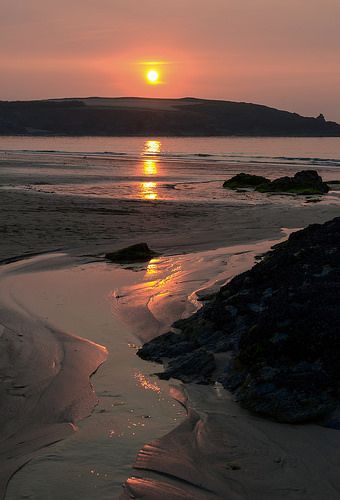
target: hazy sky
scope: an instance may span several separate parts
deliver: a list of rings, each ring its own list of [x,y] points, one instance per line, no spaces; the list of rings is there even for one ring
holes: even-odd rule
[[[340,120],[340,0],[0,0],[0,100],[79,96],[123,96],[174,97],[191,96],[261,103],[313,116],[323,112],[328,119]],[[149,66],[141,64],[148,61],[162,61],[168,63],[157,66],[161,73],[162,84],[153,86],[147,85],[143,74]]]

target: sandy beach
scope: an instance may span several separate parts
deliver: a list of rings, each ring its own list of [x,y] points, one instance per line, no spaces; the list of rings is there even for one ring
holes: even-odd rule
[[[221,387],[183,386],[173,381],[172,398],[169,394],[169,383],[158,380],[153,374],[162,370],[161,366],[142,361],[135,354],[139,345],[168,330],[174,321],[192,314],[201,304],[198,299],[208,291],[214,291],[237,274],[251,267],[256,258],[291,232],[315,222],[324,222],[340,214],[337,188],[321,199],[259,196],[241,193],[221,198],[221,166],[211,173],[212,185],[187,188],[183,195],[181,180],[172,180],[181,192],[170,199],[162,199],[85,195],[86,181],[76,189],[71,178],[84,160],[76,159],[69,173],[65,172],[64,158],[49,156],[32,163],[32,157],[0,158],[1,197],[0,225],[2,237],[0,246],[1,270],[0,303],[2,356],[1,365],[3,408],[1,442],[1,494],[4,499],[7,481],[14,475],[8,486],[6,499],[59,500],[62,481],[62,498],[66,500],[99,498],[198,499],[220,498],[268,500],[338,498],[340,489],[337,479],[340,459],[337,453],[338,432],[315,425],[299,426],[278,424],[252,416],[237,406]],[[146,265],[125,269],[104,260],[103,253],[143,240],[162,255]],[[146,179],[134,179],[131,184],[136,193]],[[335,179],[336,171],[324,169],[323,176]],[[168,184],[167,178],[156,182],[160,193],[161,183]],[[101,179],[98,185],[106,187],[109,181]]]

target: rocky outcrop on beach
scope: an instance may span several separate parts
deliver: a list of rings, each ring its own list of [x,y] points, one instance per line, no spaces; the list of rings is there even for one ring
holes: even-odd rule
[[[262,176],[254,175],[252,174],[240,173],[225,181],[222,187],[234,190],[245,188],[254,188],[265,183],[270,182],[268,179]]]
[[[273,193],[278,192],[291,193],[303,195],[316,194],[324,194],[328,192],[329,188],[327,184],[323,182],[323,181],[316,171],[312,170],[299,171],[292,177],[285,176],[260,185],[256,188],[260,192],[264,192]]]
[[[144,345],[138,354],[144,359],[166,362],[162,378],[176,377],[186,382],[212,383],[217,381],[233,393],[242,406],[254,412],[285,422],[301,422],[321,419],[330,415],[339,403],[340,389],[340,217],[321,225],[316,224],[292,234],[286,242],[277,245],[250,270],[236,277],[226,285],[200,310],[190,318],[178,321],[174,326],[175,330]]]
[[[223,187],[226,188],[236,190],[247,188],[254,188],[256,191],[264,193],[284,193],[302,195],[324,194],[329,191],[329,187],[318,174],[317,171],[311,170],[298,171],[293,177],[286,176],[271,181],[265,177],[249,174],[241,173],[224,182]]]
[[[105,254],[105,258],[115,263],[126,263],[147,262],[159,254],[156,252],[150,249],[146,243],[138,243],[118,250],[114,252],[112,252]]]

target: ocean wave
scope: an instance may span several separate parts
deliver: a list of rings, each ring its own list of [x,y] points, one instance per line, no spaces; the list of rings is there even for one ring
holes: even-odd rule
[[[340,167],[340,158],[329,158],[301,156],[269,156],[245,153],[205,153],[201,152],[197,153],[175,152],[171,152],[167,151],[155,153],[143,153],[124,151],[77,151],[55,150],[51,149],[47,150],[39,149],[34,150],[26,149],[0,149],[0,154],[7,155],[44,155],[65,156],[69,158],[91,158],[95,159],[104,158],[109,159],[122,158],[130,160],[156,159],[174,162],[178,162],[183,161],[196,163],[204,160],[209,163],[250,164],[277,165],[293,165],[327,167]]]

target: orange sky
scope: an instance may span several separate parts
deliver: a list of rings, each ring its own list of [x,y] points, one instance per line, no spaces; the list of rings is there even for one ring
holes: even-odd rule
[[[313,116],[323,112],[328,119],[340,120],[340,37],[339,32],[340,0],[0,0],[0,99],[35,99],[53,97],[92,96],[124,96],[177,97],[190,96],[261,103]],[[144,77],[145,61],[161,61],[167,63],[158,65],[162,81],[160,85],[147,85]]]

